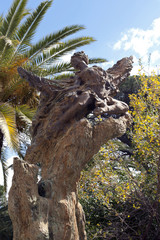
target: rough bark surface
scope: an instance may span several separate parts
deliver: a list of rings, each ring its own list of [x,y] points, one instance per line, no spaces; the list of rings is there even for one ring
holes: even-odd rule
[[[127,112],[129,107],[124,103],[113,98],[118,90],[118,86],[129,74],[132,68],[132,58],[125,58],[119,61],[111,68],[105,71],[101,68],[96,66],[88,67],[88,57],[82,52],[78,52],[72,56],[71,61],[72,66],[77,70],[74,77],[60,82],[52,81],[44,78],[40,78],[21,68],[17,68],[20,76],[28,81],[30,85],[41,92],[40,104],[32,124],[32,140],[31,145],[28,149],[25,158],[25,162],[18,159],[14,159],[14,175],[11,189],[9,195],[9,213],[13,223],[14,240],[36,240],[40,239],[61,240],[83,240],[87,239],[85,228],[85,218],[82,207],[78,201],[77,194],[77,186],[81,172],[85,165],[99,149],[101,145],[113,138],[118,137],[124,134],[130,122],[130,116]],[[41,171],[41,181],[37,181],[38,165]],[[96,117],[101,115],[101,121]]]

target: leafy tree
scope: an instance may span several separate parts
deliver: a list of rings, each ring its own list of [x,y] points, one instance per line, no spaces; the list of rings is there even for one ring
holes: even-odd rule
[[[89,239],[117,239],[122,240],[133,239],[159,239],[160,229],[159,230],[160,222],[160,157],[159,151],[160,141],[160,136],[159,132],[160,126],[160,98],[160,77],[154,74],[148,77],[144,75],[138,75],[139,85],[135,92],[129,96],[130,100],[130,107],[132,111],[133,121],[132,129],[128,133],[130,137],[131,141],[129,145],[117,139],[110,141],[107,145],[103,146],[98,154],[94,158],[86,169],[82,174],[79,194],[81,201],[86,213],[87,224],[87,228]]]
[[[31,13],[26,9],[27,0],[14,0],[6,16],[0,16],[0,154],[2,166],[3,166],[5,187],[6,187],[6,171],[4,151],[5,146],[3,142],[7,141],[7,146],[11,147],[22,156],[22,151],[20,151],[20,147],[24,145],[23,138],[24,140],[24,134],[28,133],[28,127],[34,114],[34,108],[37,106],[38,98],[37,92],[30,88],[26,82],[20,79],[17,73],[17,66],[21,66],[41,76],[50,76],[54,74],[55,76],[60,73],[72,71],[71,65],[69,63],[60,61],[62,56],[63,56],[72,50],[90,43],[95,40],[91,37],[80,37],[66,40],[64,39],[85,28],[80,25],[74,25],[65,27],[62,29],[43,38],[33,45],[32,41],[37,28],[51,4],[52,4],[53,0],[48,0],[41,2],[37,8]],[[91,59],[90,62],[101,62],[106,61],[103,59]]]
[[[129,95],[134,94],[136,94],[138,91],[140,87],[140,76],[136,75],[132,75],[134,76],[129,76],[120,86],[120,90],[116,97],[118,99],[125,102],[129,105],[130,101]]]
[[[134,94],[130,96],[131,101],[130,104],[133,109],[132,113],[134,120],[134,126],[132,135],[133,139],[133,142],[135,146],[135,154],[138,154],[140,160],[143,161],[146,166],[146,171],[149,167],[151,172],[152,167],[157,166],[159,159],[159,154],[160,138],[159,134],[160,114],[160,98],[159,100],[160,92],[160,80],[157,75],[153,75],[149,77],[142,75],[141,78],[141,88],[138,92],[138,94]],[[151,166],[147,165],[150,164]]]

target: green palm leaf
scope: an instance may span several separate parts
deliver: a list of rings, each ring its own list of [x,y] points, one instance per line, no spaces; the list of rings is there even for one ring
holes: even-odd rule
[[[35,64],[33,65],[32,66],[33,70],[31,70],[35,73],[37,73],[39,72],[41,76],[45,77],[51,75],[49,76],[54,75],[54,79],[55,78],[58,79],[62,79],[62,76],[61,77],[55,76],[55,74],[66,72],[73,72],[76,70],[71,66],[71,64],[67,62],[61,62],[57,64],[53,64],[54,61],[51,58],[51,60],[47,62],[49,66],[48,68],[46,65],[46,68],[41,68],[36,65],[40,64],[43,60],[43,56],[39,56],[36,60],[37,60]],[[91,58],[93,59],[89,59],[89,64],[91,64],[107,62],[107,60],[102,58]],[[69,73],[67,77],[72,75],[73,74]],[[66,74],[61,74],[64,76],[66,77]]]
[[[6,17],[4,18],[3,19],[2,24],[0,30],[1,33],[3,38],[5,38],[3,42],[3,39],[1,39],[0,44],[0,51],[2,52],[1,57],[2,58],[4,63],[8,62],[8,55],[10,59],[10,57],[11,53],[12,55],[14,51],[13,44],[14,37],[12,35],[16,32],[17,28],[23,17],[23,15],[27,0],[14,0],[14,1]],[[12,37],[12,41],[11,39]]]
[[[13,107],[6,103],[0,105],[0,126],[2,133],[3,133],[9,147],[14,149],[17,150],[18,148],[18,134],[16,128],[15,116],[15,112],[13,108]]]
[[[1,29],[3,22],[3,15],[0,15],[0,36],[2,36],[3,35]]]
[[[30,124],[32,123],[32,119],[35,113],[35,110],[34,109],[30,109],[27,105],[19,105],[21,106],[16,106],[16,112],[21,120],[25,122],[26,124]]]
[[[36,44],[32,46],[30,50],[28,51],[27,56],[30,60],[34,55],[36,55],[44,49],[49,47],[54,44],[56,44],[61,40],[70,35],[75,33],[80,30],[85,29],[84,26],[80,25],[71,25],[73,26],[68,26],[55,33],[51,34],[48,36],[47,36],[41,40]]]
[[[54,75],[56,74],[69,71],[69,72],[73,70],[70,63],[62,62],[60,63],[52,65],[54,64],[50,65],[52,66],[47,67],[44,69],[37,66],[38,67],[34,66],[31,67],[33,67],[33,71],[31,71],[35,73],[36,72],[38,73],[39,71],[39,73],[41,77],[44,76],[42,77],[51,76],[52,74],[52,78],[54,73]],[[35,71],[36,69],[37,71]]]
[[[61,81],[60,80],[64,81],[64,80],[70,79],[71,77],[73,77],[74,75],[73,73],[65,73],[63,74],[64,73],[57,75],[54,77],[54,80],[57,80],[58,83],[61,84]],[[59,80],[59,81],[58,81]]]
[[[0,65],[3,66],[9,65],[9,61],[14,51],[14,46],[13,41],[8,38],[9,37],[1,36],[0,39]]]
[[[94,38],[88,37],[79,37],[81,38],[77,38],[66,41],[66,42],[55,45],[48,51],[47,52],[43,51],[43,53],[37,57],[38,58],[33,59],[33,63],[35,63],[39,66],[41,66],[45,67],[46,64],[51,64],[51,62],[56,60],[68,53],[72,50],[74,50],[78,47],[80,47],[88,44],[96,40],[92,39]]]
[[[11,25],[12,19],[13,19],[16,12],[19,4],[21,0],[14,0],[11,7],[8,12],[5,18],[3,18],[3,22],[1,28],[1,32],[3,36],[7,36],[7,31],[9,34],[10,28],[11,30]]]
[[[60,73],[65,72],[72,72],[76,70],[70,65],[72,64],[68,63],[63,62],[58,64],[45,69],[45,71],[43,75],[44,76],[46,76]],[[107,62],[107,60],[102,58],[91,58],[93,59],[89,59],[89,64],[101,63],[106,62]],[[71,75],[72,77],[72,74]]]
[[[11,102],[12,98],[14,98],[14,93],[17,89],[21,87],[21,84],[26,80],[18,78],[13,79],[15,78],[11,79],[9,83],[7,84],[3,90],[3,92],[1,94],[1,98],[3,102],[8,101],[8,98]]]
[[[17,32],[17,37],[19,41],[19,44],[14,54],[14,57],[20,48],[21,48],[22,51],[23,44],[26,45],[30,45],[30,42],[36,31],[37,27],[41,21],[47,10],[50,7],[53,0],[49,0],[51,1],[45,1],[40,4],[37,8],[26,20],[20,27],[18,31]]]
[[[23,13],[27,2],[27,0],[14,0],[12,5],[6,17],[3,22],[3,24],[1,28],[1,30],[4,36],[10,37],[13,33],[14,34],[17,29],[17,28],[23,17]]]
[[[89,60],[89,64],[93,64],[98,63],[108,62],[106,59],[102,58],[90,58]]]

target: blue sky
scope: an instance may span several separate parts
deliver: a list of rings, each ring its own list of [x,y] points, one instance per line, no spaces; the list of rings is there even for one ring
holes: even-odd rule
[[[84,0],[54,0],[52,6],[46,14],[37,31],[33,40],[35,42],[47,35],[60,29],[68,25],[79,24],[83,25],[87,28],[75,35],[77,36],[93,36],[97,41],[78,50],[84,50],[89,57],[102,57],[108,59],[109,62],[101,65],[105,70],[122,57],[133,55],[135,63],[133,71],[134,75],[138,73],[138,60],[140,57],[148,72],[148,58],[150,53],[151,55],[150,67],[149,72],[153,69],[158,72],[160,67],[160,0]],[[12,0],[0,0],[0,12],[5,14],[11,5]],[[42,0],[28,0],[28,9],[35,9]],[[2,182],[0,177],[0,183]]]
[[[160,63],[160,0],[92,0],[54,0],[51,8],[49,9],[39,27],[35,35],[34,41],[35,41],[50,33],[58,30],[68,25],[77,24],[82,24],[87,28],[75,35],[78,36],[91,36],[97,40],[97,41],[78,50],[83,50],[91,57],[101,57],[106,58],[110,63],[102,65],[106,69],[122,57],[133,55],[135,63],[134,71],[135,75],[138,71],[138,59],[141,58],[143,64],[147,67],[149,54],[151,54],[150,71],[153,67],[158,70]],[[12,0],[1,0],[1,12],[5,14],[12,2]],[[37,7],[41,0],[28,0],[28,8],[33,9]]]

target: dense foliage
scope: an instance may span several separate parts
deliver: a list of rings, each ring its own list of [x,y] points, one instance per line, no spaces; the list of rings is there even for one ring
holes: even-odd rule
[[[101,148],[100,152],[95,156],[82,174],[79,193],[81,202],[86,213],[86,221],[87,225],[88,239],[115,239],[122,240],[155,239],[159,239],[160,229],[160,154],[159,150],[160,144],[160,113],[159,109],[160,105],[160,77],[154,74],[148,77],[144,75],[139,75],[135,81],[136,89],[128,89],[129,83],[133,78],[127,80],[126,85],[124,84],[123,88],[133,92],[127,99],[130,104],[131,113],[133,117],[133,123],[131,128],[128,132],[127,141],[123,141],[124,138],[111,141]],[[121,97],[125,98],[125,93]]]

